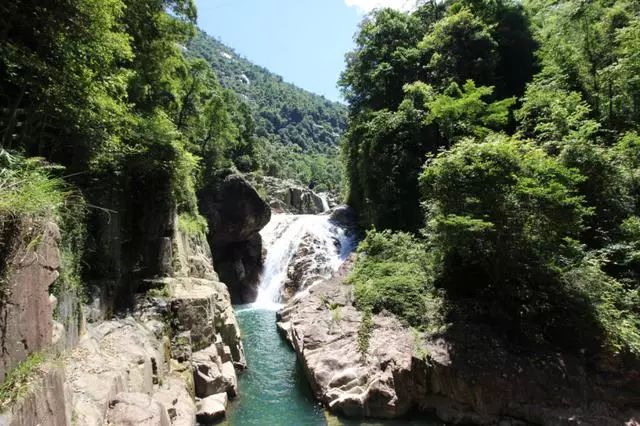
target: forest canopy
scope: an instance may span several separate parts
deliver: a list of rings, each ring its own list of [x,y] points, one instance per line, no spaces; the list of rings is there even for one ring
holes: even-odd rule
[[[453,0],[423,2],[409,14],[388,9],[375,11],[363,21],[340,83],[350,106],[350,119],[342,149],[347,178],[349,203],[358,210],[363,227],[374,227],[359,248],[358,262],[349,282],[354,283],[357,306],[366,311],[390,310],[418,329],[434,331],[456,321],[474,321],[490,325],[516,341],[544,343],[593,356],[600,354],[640,354],[640,269],[637,226],[640,219],[638,181],[640,88],[638,81],[640,42],[640,3],[623,0],[527,0]]]

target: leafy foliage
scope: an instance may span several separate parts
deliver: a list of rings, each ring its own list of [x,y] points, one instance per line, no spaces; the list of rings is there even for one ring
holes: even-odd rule
[[[396,314],[413,326],[437,328],[440,324],[441,314],[441,307],[431,279],[432,275],[429,263],[424,261],[424,245],[407,233],[398,233],[369,231],[365,239],[358,248],[358,263],[348,279],[349,284],[353,284],[357,307],[364,312],[379,312],[384,309]]]
[[[594,115],[605,129],[615,133],[638,128],[640,84],[638,77],[638,50],[640,22],[640,6],[636,1],[622,0],[611,1],[601,0],[586,2],[578,0],[565,0],[559,3],[551,0],[527,0],[526,4],[532,17],[534,32],[540,44],[538,55],[541,61],[543,75],[567,91],[580,93],[593,109]]]
[[[23,217],[41,218],[54,215],[62,206],[64,199],[64,194],[62,190],[62,181],[52,178],[50,168],[42,159],[34,158],[26,159],[18,155],[13,155],[4,150],[0,150],[0,217],[7,219]]]
[[[362,244],[351,280],[355,287],[356,305],[365,312],[389,310],[416,327],[429,330],[438,311],[442,319],[436,322],[478,321],[492,326],[514,340],[548,344],[593,356],[620,354],[640,355],[640,312],[638,308],[640,216],[637,62],[640,45],[637,4],[624,0],[582,2],[571,0],[530,0],[521,5],[511,1],[462,0],[424,3],[411,14],[384,10],[374,12],[362,25],[341,82],[352,111],[343,149],[350,203],[359,210],[363,224],[413,233],[370,232]]]
[[[255,169],[272,176],[295,179],[311,187],[320,186],[320,190],[339,191],[341,186],[341,174],[339,170],[337,157],[338,153],[337,146],[346,126],[346,108],[340,104],[310,93],[283,81],[281,77],[273,74],[267,70],[251,63],[217,40],[199,31],[188,45],[188,56],[203,58],[217,74],[221,84],[227,92],[227,97],[236,97],[247,117],[245,121],[251,120],[251,133],[256,149],[240,162],[253,162],[253,167],[244,167],[236,162],[241,169]],[[329,173],[325,172],[324,165],[329,168]]]
[[[517,50],[508,45],[510,35],[521,39],[529,32],[523,10],[516,3],[502,2],[500,6],[486,8],[471,1],[455,2],[426,2],[414,12],[409,14],[383,9],[375,13],[363,23],[356,39],[357,47],[347,58],[347,68],[340,79],[344,94],[351,104],[351,118],[343,147],[343,157],[346,165],[349,203],[359,210],[364,224],[407,231],[417,231],[422,223],[417,182],[426,154],[451,145],[465,136],[484,135],[491,130],[500,130],[509,127],[510,109],[515,102],[514,95],[522,91],[530,74],[517,79],[500,74],[501,70],[512,70],[506,63],[510,59],[499,56]],[[506,99],[496,100],[494,85],[502,95],[507,93],[506,79],[513,90]],[[509,16],[509,24],[498,20],[502,15]],[[523,43],[522,49],[531,51],[531,43]],[[532,65],[524,63],[523,69],[533,70]]]

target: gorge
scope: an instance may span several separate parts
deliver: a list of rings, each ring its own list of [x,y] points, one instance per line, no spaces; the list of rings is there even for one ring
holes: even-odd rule
[[[640,426],[640,2],[636,0],[291,0],[286,8],[274,0],[211,2],[203,0],[18,0],[0,2],[0,426],[390,425],[593,426]],[[286,65],[281,77],[241,56],[248,47]],[[245,40],[236,50],[202,31],[214,17],[222,29]],[[333,101],[287,82],[299,70],[306,87],[329,87]]]

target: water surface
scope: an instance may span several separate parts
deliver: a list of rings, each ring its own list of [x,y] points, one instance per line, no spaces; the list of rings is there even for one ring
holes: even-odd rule
[[[239,426],[261,425],[259,426],[302,425],[307,426],[326,425],[323,409],[314,399],[303,372],[297,361],[295,352],[277,332],[275,311],[239,307],[236,313],[242,331],[243,341],[249,369],[239,375],[239,396],[230,406],[227,416],[228,425]]]

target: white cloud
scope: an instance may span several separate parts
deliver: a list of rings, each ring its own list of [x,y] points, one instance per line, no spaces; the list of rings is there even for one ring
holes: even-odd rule
[[[408,11],[414,9],[416,5],[416,0],[345,0],[346,5],[350,7],[354,7],[363,13],[367,13],[375,9],[388,7],[391,8],[404,11]]]

